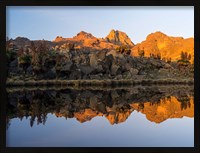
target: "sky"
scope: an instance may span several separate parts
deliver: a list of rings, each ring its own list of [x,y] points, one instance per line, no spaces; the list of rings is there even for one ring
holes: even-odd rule
[[[53,41],[57,36],[61,36],[65,38],[73,37],[74,36],[81,31],[92,33],[95,37],[99,38],[106,37],[112,29],[122,31],[126,33],[131,39],[133,43],[139,43],[145,40],[148,34],[153,33],[157,31],[161,31],[169,36],[181,36],[185,38],[194,37],[194,6],[164,6],[166,7],[156,6],[152,7],[148,6],[119,6],[121,7],[113,6],[100,6],[96,7],[92,6],[59,6],[55,7],[45,6],[8,6],[6,9],[6,35],[10,38],[14,39],[19,36],[28,38],[32,40],[41,40],[43,39]]]

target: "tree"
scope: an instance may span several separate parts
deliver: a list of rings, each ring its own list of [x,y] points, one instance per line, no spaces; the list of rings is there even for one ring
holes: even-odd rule
[[[42,72],[44,70],[44,66],[45,62],[49,55],[48,56],[49,48],[47,46],[46,42],[43,40],[44,41],[40,41],[37,48],[35,46],[33,42],[30,44],[32,44],[31,46],[32,50],[33,54],[32,52],[33,57],[31,62],[33,67],[33,71],[36,76],[37,74]]]
[[[191,56],[191,54],[186,53],[188,52],[183,52],[182,50],[180,57],[182,58],[179,60],[178,61],[179,65],[185,65],[186,66],[190,64]]]
[[[138,54],[140,57],[144,57],[145,53],[144,50],[144,46],[142,50],[140,49],[138,49]]]
[[[130,47],[128,46],[123,45],[125,46],[120,46],[116,48],[116,51],[122,54],[125,54],[130,55],[131,51]]]
[[[36,52],[36,48],[34,43],[35,42],[31,41],[31,48],[32,52]]]
[[[185,59],[185,55],[183,51],[181,53],[181,60],[184,60]]]
[[[188,55],[188,60],[191,60],[191,54]]]
[[[159,52],[157,55],[157,59],[161,60],[159,59],[161,59],[161,54]]]
[[[22,46],[18,51],[17,54],[18,58],[19,57],[23,56],[24,52],[24,50]]]
[[[171,58],[167,58],[167,63],[171,63]]]

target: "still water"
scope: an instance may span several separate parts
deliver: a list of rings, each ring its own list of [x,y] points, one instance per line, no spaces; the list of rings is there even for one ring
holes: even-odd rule
[[[194,147],[194,113],[193,86],[138,86],[130,88],[104,88],[60,89],[56,88],[48,89],[8,89],[7,112],[7,131],[6,135],[7,139],[6,143],[8,147]]]

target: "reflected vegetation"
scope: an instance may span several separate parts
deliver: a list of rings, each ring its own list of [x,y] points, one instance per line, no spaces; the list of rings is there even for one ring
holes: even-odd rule
[[[9,121],[13,118],[30,118],[30,125],[31,127],[37,124],[44,124],[47,120],[47,114],[51,113],[58,117],[75,118],[81,123],[89,121],[98,116],[103,116],[112,124],[124,123],[134,110],[145,114],[146,119],[152,122],[159,123],[171,118],[194,117],[194,92],[193,86],[136,86],[138,87],[124,88],[110,88],[100,89],[94,88],[64,89],[60,88],[50,89],[7,89],[7,125],[9,128]]]

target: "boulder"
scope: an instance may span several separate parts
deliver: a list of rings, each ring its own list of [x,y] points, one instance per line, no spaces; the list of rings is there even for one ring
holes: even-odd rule
[[[33,69],[32,66],[29,66],[26,71],[27,74],[32,74],[33,73]]]
[[[80,71],[87,75],[91,73],[93,70],[94,72],[94,68],[88,65],[80,65],[79,67]]]
[[[106,110],[106,105],[105,104],[101,102],[102,103],[98,103],[97,107],[97,111],[98,111],[104,114],[104,113],[108,112]]]
[[[9,65],[9,67],[17,67],[18,65],[18,60],[16,59],[12,61],[11,61]]]
[[[123,73],[123,78],[126,79],[131,79],[132,77],[131,73],[128,71],[127,71]]]
[[[98,80],[102,79],[102,74],[98,74],[96,75],[90,75],[90,79],[94,80]]]
[[[62,66],[61,67],[61,71],[70,71],[73,64],[72,62],[68,62],[66,63]]]
[[[44,79],[55,79],[56,77],[56,75],[55,68],[48,70],[44,75]]]
[[[108,54],[110,55],[106,56],[104,63],[105,61],[105,65],[106,65],[110,68],[114,59],[113,55],[112,54]]]
[[[9,73],[18,73],[18,60],[16,59],[14,60],[11,62],[10,61],[9,68]]]
[[[163,65],[163,68],[168,69],[172,68],[172,66],[170,64],[166,63]]]
[[[93,53],[94,54],[89,54],[90,62],[90,66],[96,68],[98,64],[97,59],[98,61],[97,55]]]
[[[134,68],[130,68],[130,72],[132,76],[134,75],[138,75],[139,70],[138,70]]]
[[[105,59],[106,55],[106,51],[99,51],[97,54],[98,60],[103,61]]]
[[[155,59],[151,59],[150,62],[149,60],[147,64],[151,64],[153,66],[157,68],[162,68],[162,63]]]
[[[99,65],[96,67],[97,73],[102,73],[104,70],[102,66],[103,65]]]
[[[89,102],[90,100],[90,106],[92,109],[96,109],[97,105],[97,97],[96,96],[92,96],[92,98],[91,96]]]
[[[115,58],[116,57],[117,57],[119,53],[115,50],[113,50],[109,51],[106,55],[106,56],[111,55]]]
[[[118,73],[117,72],[120,67],[117,65],[113,63],[111,67],[111,75],[115,75],[114,76]]]
[[[82,78],[81,71],[77,70],[73,71],[72,71],[69,76],[69,79],[72,80],[77,80]]]
[[[123,79],[122,75],[120,74],[116,76],[115,79],[119,80]]]
[[[131,69],[131,65],[128,63],[126,63],[125,66],[125,70],[128,71]]]

